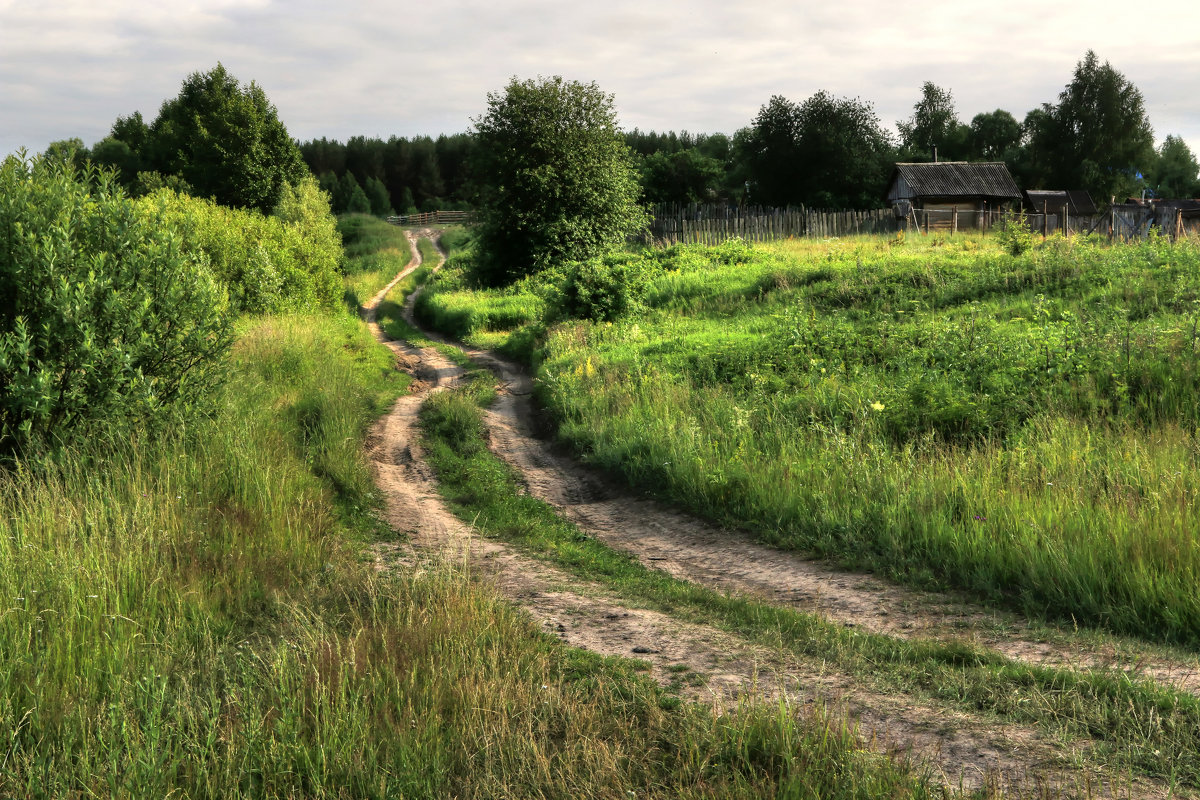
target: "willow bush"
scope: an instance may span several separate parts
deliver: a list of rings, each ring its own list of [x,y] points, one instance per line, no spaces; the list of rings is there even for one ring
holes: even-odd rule
[[[131,420],[154,421],[179,412],[200,408],[223,374],[222,356],[231,343],[228,295],[198,253],[190,252],[176,235],[163,208],[141,206],[127,198],[111,173],[90,168],[80,171],[65,161],[13,156],[0,164],[0,456],[32,451],[36,445],[68,441],[82,430],[94,438]]]

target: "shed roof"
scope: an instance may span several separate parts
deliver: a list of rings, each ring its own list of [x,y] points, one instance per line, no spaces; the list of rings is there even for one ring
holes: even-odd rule
[[[1064,205],[1068,205],[1071,213],[1079,215],[1091,215],[1096,213],[1097,209],[1088,192],[1081,190],[1027,190],[1026,194],[1030,206],[1040,212],[1044,207],[1055,213],[1060,212]]]
[[[914,197],[978,197],[1012,199],[1021,199],[1021,193],[1003,162],[938,162],[934,163],[896,163],[891,184],[895,185],[898,178],[904,180]]]

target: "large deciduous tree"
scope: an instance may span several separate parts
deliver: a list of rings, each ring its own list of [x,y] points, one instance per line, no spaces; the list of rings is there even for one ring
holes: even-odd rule
[[[601,91],[597,84],[569,81],[557,76],[546,79],[512,80],[502,92],[488,93],[488,111],[472,122],[475,139],[473,174],[478,185],[480,277],[497,284],[559,264],[593,258],[619,245],[646,225],[648,216],[638,202],[640,187],[632,157],[618,130],[612,96]]]
[[[758,204],[780,206],[800,203],[828,207],[874,207],[881,203],[889,167],[895,151],[870,104],[856,99],[838,98],[822,90],[799,105],[776,95],[761,109],[752,126],[735,137],[735,147],[751,182],[750,200]]]
[[[1094,51],[1089,51],[1077,65],[1072,79],[1061,94],[1057,105],[1045,104],[1039,113],[1032,112],[1026,123],[1032,162],[1044,165],[1042,179],[1047,186],[1087,189],[1097,199],[1120,198],[1139,189],[1137,173],[1150,168],[1155,157],[1152,131],[1141,92],[1107,61],[1101,64]]]
[[[920,99],[914,106],[913,113],[908,120],[898,121],[897,126],[900,133],[902,155],[909,160],[933,160],[935,149],[939,160],[954,160],[965,156],[968,130],[958,119],[952,93],[927,80],[922,86]]]
[[[802,202],[799,191],[803,167],[799,142],[801,134],[800,106],[782,96],[776,95],[761,107],[750,128],[740,131],[735,138],[738,159],[744,166],[750,187],[749,200],[756,205],[782,206]]]
[[[261,87],[253,82],[243,87],[220,63],[208,72],[191,74],[183,83],[178,96],[163,103],[158,116],[150,126],[142,155],[152,170],[182,178],[197,195],[209,197],[226,206],[257,209],[267,214],[278,203],[285,185],[298,183],[308,172],[298,148]]]
[[[848,98],[838,98],[821,90],[800,106],[800,152],[804,167],[801,191],[806,203],[831,208],[865,208],[881,206],[894,153],[892,143],[869,102]]]
[[[1021,125],[1009,111],[998,109],[992,112],[983,112],[976,115],[970,123],[968,137],[968,146],[973,156],[986,161],[1015,160],[1021,143],[1022,133]]]

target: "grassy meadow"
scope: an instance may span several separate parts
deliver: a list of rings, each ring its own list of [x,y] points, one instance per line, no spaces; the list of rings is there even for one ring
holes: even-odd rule
[[[1200,517],[1196,504],[1198,444],[1197,325],[1200,318],[1200,246],[1157,239],[1117,247],[1093,240],[1055,238],[1014,256],[993,238],[804,240],[758,246],[678,247],[624,257],[639,302],[611,323],[563,318],[561,275],[534,276],[504,291],[471,289],[468,255],[434,282],[417,307],[423,319],[452,334],[520,356],[537,366],[539,397],[558,424],[559,436],[589,460],[712,518],[752,531],[763,540],[931,588],[952,588],[1033,614],[1194,647],[1200,643]]]
[[[0,797],[930,797],[941,793],[905,764],[866,751],[853,730],[816,710],[797,716],[784,708],[747,705],[720,718],[653,685],[636,661],[602,658],[565,648],[538,630],[537,623],[473,582],[461,565],[431,563],[418,570],[378,571],[366,546],[381,539],[395,539],[373,513],[379,502],[362,446],[368,425],[407,389],[389,350],[374,342],[359,319],[348,313],[243,316],[238,322],[228,380],[210,417],[152,435],[137,430],[121,440],[95,440],[0,472]],[[377,270],[350,270],[347,291],[368,295]],[[384,251],[407,252],[383,235]]]

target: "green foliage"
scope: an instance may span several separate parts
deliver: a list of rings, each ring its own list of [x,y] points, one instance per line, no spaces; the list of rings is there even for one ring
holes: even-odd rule
[[[1119,201],[1137,189],[1136,172],[1149,169],[1154,158],[1153,135],[1141,92],[1107,61],[1102,64],[1090,49],[1076,67],[1071,81],[1060,94],[1058,105],[1044,104],[1039,113],[1027,116],[1026,125],[1031,159],[1039,166],[1034,175],[1035,185],[1085,189],[1102,202],[1114,196]]]
[[[781,96],[775,96],[761,109],[752,126],[735,140],[736,150],[752,182],[749,199],[756,204],[780,206],[804,204],[829,208],[858,208],[879,207],[885,190],[887,177],[894,155],[887,133],[883,130],[871,104],[854,99],[837,98],[822,90],[798,105]]]
[[[194,191],[188,183],[177,175],[164,175],[158,171],[138,171],[132,190],[133,194],[138,197],[143,197],[164,190],[191,195]]]
[[[410,138],[392,136],[386,140],[355,135],[345,142],[320,138],[300,144],[301,153],[313,173],[322,176],[328,173],[334,183],[349,172],[363,189],[371,203],[372,213],[381,216],[388,214],[390,206],[405,214],[438,208],[467,210],[472,191],[466,166],[475,143],[473,137],[465,133],[435,137],[421,136]],[[372,195],[371,181],[379,181],[386,192],[387,201]],[[335,201],[335,211],[344,212],[347,204]],[[332,186],[322,186],[332,194]]]
[[[1015,214],[1005,215],[996,229],[997,240],[1003,249],[1013,256],[1020,256],[1032,248],[1037,238],[1037,234],[1033,231],[1023,210]]]
[[[1020,124],[1011,113],[1002,109],[998,109],[992,112],[981,112],[972,119],[968,136],[968,143],[970,151],[975,158],[986,161],[1016,161],[1015,151],[1020,147],[1022,132]]]
[[[331,194],[331,207],[336,214],[349,213],[370,214],[369,202],[361,191],[361,187],[353,173],[347,172],[337,179]],[[359,209],[353,212],[348,211],[356,193],[362,194]],[[362,208],[363,202],[367,203],[366,208]]]
[[[566,266],[554,300],[547,312],[552,318],[561,316],[602,322],[613,321],[626,315],[638,308],[645,293],[653,265],[645,258],[627,254],[613,254],[585,262],[572,263]]]
[[[80,138],[75,137],[70,139],[51,142],[41,156],[43,160],[69,164],[78,169],[82,169],[89,159],[90,154],[88,149]]]
[[[353,187],[345,206],[345,212],[352,214],[372,214],[372,209],[371,203],[365,192],[360,185],[355,184]]]
[[[959,122],[951,92],[927,80],[922,87],[922,97],[914,106],[913,115],[907,120],[898,122],[902,158],[907,161],[933,161],[935,147],[940,160],[955,160],[967,156],[967,142],[970,130]]]
[[[1168,134],[1158,151],[1156,160],[1152,168],[1146,172],[1147,181],[1153,189],[1156,197],[1163,198],[1191,198],[1200,197],[1200,163],[1182,138]]]
[[[370,176],[365,183],[363,190],[365,195],[369,202],[370,213],[379,217],[385,217],[394,213],[387,190],[383,183],[376,178]]]
[[[223,356],[230,342],[226,296],[201,259],[181,245],[165,215],[158,209],[142,209],[125,197],[111,173],[90,170],[78,174],[68,160],[7,158],[0,167],[0,453],[31,450],[44,443],[68,443],[82,432],[94,437],[124,429],[128,424],[160,421],[171,415],[198,410],[223,375]]]
[[[719,160],[705,155],[696,148],[690,148],[672,153],[656,152],[644,158],[640,166],[646,201],[653,203],[673,202],[690,203],[710,202],[716,199],[724,177],[724,166]]]
[[[563,263],[591,259],[621,244],[645,226],[648,214],[638,205],[640,189],[630,155],[617,130],[613,99],[595,85],[555,78],[511,82],[502,93],[489,93],[487,113],[475,121],[476,161],[474,174],[480,189],[479,221],[477,227],[481,274],[489,283],[498,284]]]
[[[291,256],[300,270],[310,276],[318,302],[325,303],[335,290],[336,278],[343,256],[342,242],[335,218],[331,212],[328,196],[320,189],[315,179],[310,174],[295,184],[286,184],[271,216],[281,222],[292,236],[286,238]]]
[[[141,170],[141,164],[140,159],[134,150],[125,142],[110,136],[100,141],[92,148],[91,161],[97,165],[115,170],[123,187],[128,191],[136,189],[138,174]]]
[[[465,250],[472,242],[474,238],[473,232],[467,228],[458,227],[446,230],[441,236],[439,240],[440,245],[448,255],[452,256],[461,251]]]
[[[166,220],[178,233],[184,250],[206,259],[214,273],[228,287],[235,309],[251,313],[338,307],[342,292],[339,271],[340,247],[333,221],[326,210],[324,196],[311,179],[282,191],[279,208],[283,216],[265,216],[256,211],[236,209],[163,189],[139,201],[145,210]]]
[[[146,141],[139,153],[152,170],[182,178],[200,197],[210,197],[223,205],[269,212],[278,204],[285,185],[297,183],[308,173],[299,151],[261,87],[253,82],[244,87],[220,64],[206,73],[194,73],[184,80],[178,97],[163,102],[158,117],[149,127]]]

